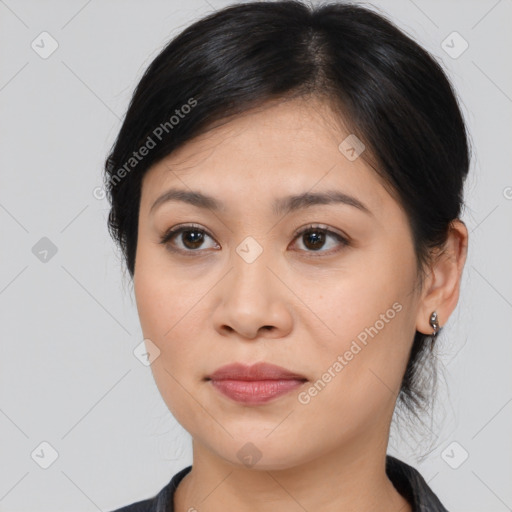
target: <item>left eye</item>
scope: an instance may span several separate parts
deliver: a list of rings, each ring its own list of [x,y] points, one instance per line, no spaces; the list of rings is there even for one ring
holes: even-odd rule
[[[198,253],[201,248],[205,249],[204,242],[208,237],[214,242],[208,248],[218,249],[220,247],[208,233],[202,228],[191,225],[186,225],[168,230],[161,239],[160,243],[164,245],[172,252],[188,253],[190,256],[194,253]],[[331,248],[338,246],[344,247],[349,245],[348,239],[341,235],[324,227],[316,226],[309,226],[294,234],[294,241],[301,241],[302,246],[306,249],[300,248],[306,252],[337,252]],[[331,244],[327,243],[330,238]]]
[[[310,226],[296,233],[294,240],[300,240],[305,248],[307,252],[337,252],[330,250],[340,244],[343,247],[349,245],[348,240],[341,235],[326,228],[318,226]],[[326,242],[329,238],[335,241],[328,245],[327,250],[322,250],[326,244]]]

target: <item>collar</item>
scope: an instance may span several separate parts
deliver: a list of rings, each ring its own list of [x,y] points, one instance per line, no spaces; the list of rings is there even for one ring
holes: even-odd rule
[[[448,512],[446,508],[442,505],[438,498],[418,471],[413,467],[394,457],[386,455],[386,472],[389,478],[399,493],[407,499],[411,505],[413,512]],[[138,502],[112,512],[174,512],[174,494],[176,489],[181,481],[191,470],[193,466],[188,466],[174,475],[170,481],[157,495],[150,499]]]

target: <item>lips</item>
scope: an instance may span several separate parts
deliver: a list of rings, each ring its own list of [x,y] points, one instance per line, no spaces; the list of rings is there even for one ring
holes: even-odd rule
[[[246,405],[261,405],[300,388],[307,380],[304,376],[281,367],[267,363],[259,363],[249,366],[238,363],[234,363],[220,368],[206,378],[215,390],[234,401]]]
[[[207,380],[219,381],[224,380],[251,381],[284,380],[294,380],[307,381],[306,377],[297,373],[292,372],[282,367],[267,363],[261,362],[249,366],[238,363],[235,363],[223,366],[207,377]]]

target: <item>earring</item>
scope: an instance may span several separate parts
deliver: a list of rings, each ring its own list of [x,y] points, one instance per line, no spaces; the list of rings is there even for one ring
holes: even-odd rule
[[[431,327],[433,328],[432,336],[435,341],[435,339],[439,330],[439,326],[438,315],[436,311],[432,311],[429,322]]]

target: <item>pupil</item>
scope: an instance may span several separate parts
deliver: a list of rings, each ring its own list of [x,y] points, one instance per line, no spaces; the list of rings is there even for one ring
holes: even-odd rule
[[[308,246],[308,243],[305,244],[308,248],[312,248],[313,250],[317,250],[322,247],[322,246],[324,242],[325,234],[321,232],[316,231],[312,231],[310,232],[305,234],[306,238],[308,241],[312,240],[313,242],[313,246],[311,247]]]
[[[190,248],[189,241],[192,246],[192,248],[196,248],[200,246],[202,242],[203,234],[198,231],[187,231],[183,233],[184,237],[184,245]],[[198,236],[194,236],[194,234],[196,235]]]

